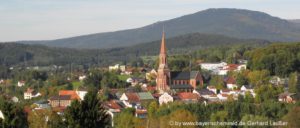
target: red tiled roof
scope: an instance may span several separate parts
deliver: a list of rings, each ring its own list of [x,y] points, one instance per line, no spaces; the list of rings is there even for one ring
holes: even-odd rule
[[[195,94],[196,93],[183,92],[182,93],[178,93],[178,97],[183,100],[194,99],[199,99],[199,95]]]
[[[128,97],[128,101],[133,102],[139,102],[140,100],[137,94],[135,93],[126,93],[124,94]]]
[[[228,89],[222,89],[222,92],[230,92],[230,90]]]
[[[72,90],[60,90],[59,93],[59,95],[70,95],[71,96],[71,100],[80,100],[80,98],[77,94],[76,91]]]
[[[237,64],[228,64],[225,69],[226,70],[236,70],[237,69],[239,65]]]
[[[226,94],[222,94],[221,93],[222,97],[228,97],[230,95]]]
[[[30,93],[34,92],[34,89],[28,88],[27,89],[26,93]]]
[[[226,81],[227,84],[235,84],[236,82],[236,81],[233,77],[229,77]]]
[[[147,110],[145,109],[136,109],[136,114],[146,114],[147,112]]]
[[[107,102],[106,103],[106,104],[109,108],[114,109],[121,109],[122,108],[116,101],[112,100]]]

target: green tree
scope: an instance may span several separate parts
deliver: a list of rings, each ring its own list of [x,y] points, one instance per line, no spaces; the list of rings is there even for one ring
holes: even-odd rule
[[[272,126],[265,125],[261,126],[259,125],[247,125],[247,122],[251,121],[252,122],[268,122],[269,120],[267,117],[256,115],[247,114],[243,116],[241,120],[241,121],[245,123],[246,124],[242,127],[247,128],[257,128],[266,127],[270,127]]]
[[[98,98],[97,91],[92,90],[94,91],[89,91],[81,102],[77,101],[72,102],[71,106],[67,108],[65,113],[66,123],[68,127],[75,127],[73,128],[81,127],[92,128],[105,127],[109,127],[111,126],[110,122],[110,118],[102,104]]]
[[[22,107],[4,99],[1,96],[0,99],[0,109],[2,112],[4,116],[4,120],[0,121],[0,124],[5,128],[27,128],[28,126],[27,117],[26,119],[26,114],[24,112]]]
[[[299,123],[300,119],[300,107],[295,107],[291,109],[288,114],[283,117],[283,120],[288,122],[288,128],[299,128],[300,126],[300,121]]]
[[[298,91],[297,87],[298,81],[298,73],[296,72],[292,73],[291,73],[289,77],[288,88],[289,86],[289,92],[293,93],[297,93]]]
[[[267,84],[269,81],[270,74],[268,70],[260,70],[262,71],[257,70],[255,71],[253,71],[248,74],[248,78],[251,85],[253,85],[258,86],[263,84]]]

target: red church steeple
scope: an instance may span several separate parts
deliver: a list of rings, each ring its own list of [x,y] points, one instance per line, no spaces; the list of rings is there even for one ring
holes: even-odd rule
[[[157,91],[158,89],[160,93],[161,91],[161,93],[166,91],[169,90],[170,76],[170,71],[168,67],[167,61],[167,57],[165,41],[165,34],[163,30],[162,36],[161,47],[159,57],[159,65],[157,79]]]

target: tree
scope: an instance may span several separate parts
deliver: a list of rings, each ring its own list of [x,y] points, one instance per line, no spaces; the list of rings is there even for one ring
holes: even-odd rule
[[[225,86],[225,84],[222,76],[215,75],[213,76],[212,77],[209,83],[210,85],[214,85],[217,89],[223,89]]]
[[[243,116],[241,120],[241,121],[245,123],[244,128],[257,128],[266,127],[270,127],[272,126],[264,125],[263,126],[257,125],[250,125],[252,126],[246,125],[249,123],[246,123],[250,121],[253,122],[265,122],[270,120],[266,117],[257,115],[255,115],[247,114]]]
[[[296,72],[292,73],[291,73],[289,77],[288,88],[289,86],[289,92],[293,93],[297,93],[298,91],[297,87],[298,79],[298,73]]]
[[[300,126],[300,121],[299,123],[300,117],[300,107],[295,107],[291,109],[287,115],[283,117],[283,120],[288,122],[288,127],[291,128],[299,128]]]
[[[89,91],[81,102],[77,101],[72,102],[71,106],[67,108],[65,113],[66,123],[68,127],[75,127],[73,128],[82,127],[91,128],[106,127],[110,127],[110,118],[102,104],[98,98],[97,93],[97,91],[93,90],[94,91]]]
[[[28,127],[28,123],[26,117],[26,115],[23,110],[22,107],[15,104],[10,101],[4,100],[1,96],[0,99],[0,109],[2,112],[4,116],[4,120],[0,121],[0,124],[5,128],[26,128]]]
[[[268,70],[264,70],[258,71],[260,70],[256,70],[251,72],[248,74],[248,77],[250,84],[257,86],[264,84],[267,84],[269,80],[270,74]]]
[[[172,124],[169,123],[172,122],[181,122],[179,123],[186,122],[195,122],[197,121],[197,117],[190,112],[190,111],[183,109],[179,109],[175,111],[174,111],[169,115],[161,118],[160,122],[161,126],[159,127],[169,128],[176,127],[176,125]],[[189,128],[196,128],[196,125],[188,125],[184,126],[180,126],[182,127]]]
[[[119,128],[132,128],[141,127],[145,126],[145,125],[142,120],[134,116],[135,109],[129,108],[124,110],[118,115],[114,118],[114,127]]]

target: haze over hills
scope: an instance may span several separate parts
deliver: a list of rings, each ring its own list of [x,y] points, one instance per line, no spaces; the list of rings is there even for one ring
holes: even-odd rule
[[[135,60],[139,57],[147,55],[151,56],[158,55],[160,47],[161,40],[157,40],[152,42],[139,44],[128,47],[124,47],[105,49],[100,49],[96,50],[90,49],[91,50],[83,49],[58,48],[39,45],[18,44],[14,43],[0,43],[0,64],[7,65],[17,65],[24,64],[25,62],[29,65],[50,65],[52,64],[61,65],[73,63],[85,65],[94,64],[107,65],[118,62],[123,61],[129,62],[130,61]],[[259,45],[264,45],[270,43],[264,40],[244,39],[240,39],[218,35],[212,35],[206,34],[194,33],[192,34],[188,34],[166,39],[166,43],[169,54],[186,53],[192,51],[210,47],[215,46],[242,44]]]
[[[300,41],[300,27],[295,23],[286,20],[271,16],[265,13],[261,12],[247,10],[235,9],[209,9],[203,11],[164,21],[159,22],[139,28],[119,31],[114,32],[100,33],[55,40],[47,41],[24,41],[20,43],[33,44],[44,44],[50,46],[74,48],[110,48],[128,46],[138,44],[144,42],[148,42],[160,39],[163,26],[165,27],[168,38],[185,34],[198,32],[202,33],[226,35],[232,37],[248,39],[263,39],[273,41]]]

